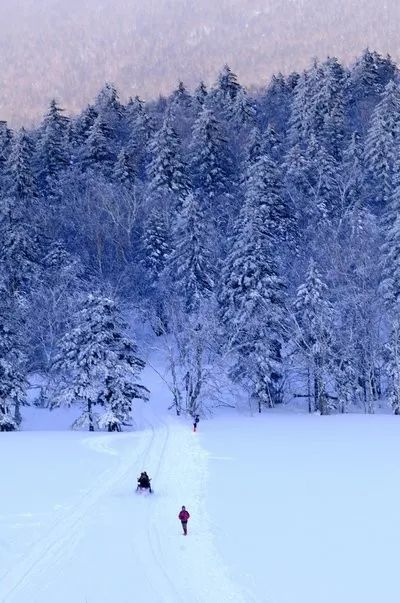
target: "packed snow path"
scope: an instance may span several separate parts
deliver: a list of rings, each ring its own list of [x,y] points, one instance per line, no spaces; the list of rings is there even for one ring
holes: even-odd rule
[[[140,600],[150,603],[225,602],[250,601],[249,596],[240,594],[225,571],[223,561],[218,557],[203,504],[207,466],[206,454],[187,425],[173,419],[159,420],[149,412],[146,418],[146,429],[132,433],[118,434],[83,434],[59,433],[59,439],[79,435],[73,442],[81,448],[80,455],[84,464],[86,454],[96,452],[104,461],[102,470],[92,476],[86,488],[65,508],[55,509],[51,522],[39,521],[37,536],[26,549],[7,566],[0,568],[0,603],[109,603],[113,601],[124,603]],[[136,475],[145,468],[153,479],[154,495],[134,493]],[[177,514],[182,504],[187,506],[191,514],[188,537],[182,536]],[[21,514],[22,522],[39,516],[29,511]],[[29,510],[29,490],[23,507]]]

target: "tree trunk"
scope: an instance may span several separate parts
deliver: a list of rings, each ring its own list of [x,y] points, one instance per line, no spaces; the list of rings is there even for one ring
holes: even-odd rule
[[[92,411],[92,403],[89,399],[87,403],[88,412],[89,424],[89,430],[90,432],[94,432],[94,425]]]

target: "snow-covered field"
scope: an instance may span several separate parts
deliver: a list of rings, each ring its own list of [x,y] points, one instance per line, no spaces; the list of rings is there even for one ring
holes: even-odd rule
[[[156,400],[141,410],[136,432],[120,434],[91,434],[66,431],[30,431],[0,435],[0,458],[12,460],[2,464],[0,484],[0,601],[6,603],[129,603],[140,600],[149,603],[210,603],[214,602],[323,603],[399,603],[398,554],[400,539],[400,422],[393,416],[347,416],[325,417],[272,413],[251,417],[229,413],[200,423],[198,433],[192,434],[190,422],[160,413],[167,404],[158,395]],[[153,477],[154,495],[135,495],[135,476],[144,468]],[[183,537],[177,515],[183,503],[191,514],[188,537]],[[54,414],[51,425],[61,428],[66,415]],[[28,416],[28,425],[34,426],[42,410]]]

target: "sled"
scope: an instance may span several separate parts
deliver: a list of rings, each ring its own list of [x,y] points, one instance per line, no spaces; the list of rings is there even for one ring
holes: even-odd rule
[[[152,494],[153,492],[153,490],[150,483],[147,485],[141,485],[139,482],[136,489],[137,494],[138,493],[145,493]]]

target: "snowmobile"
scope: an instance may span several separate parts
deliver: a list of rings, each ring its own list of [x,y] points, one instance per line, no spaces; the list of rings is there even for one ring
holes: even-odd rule
[[[144,492],[148,491],[149,493],[153,493],[153,491],[151,487],[151,478],[148,477],[147,474],[143,473],[140,476],[137,481],[138,482],[136,490],[136,492]]]

